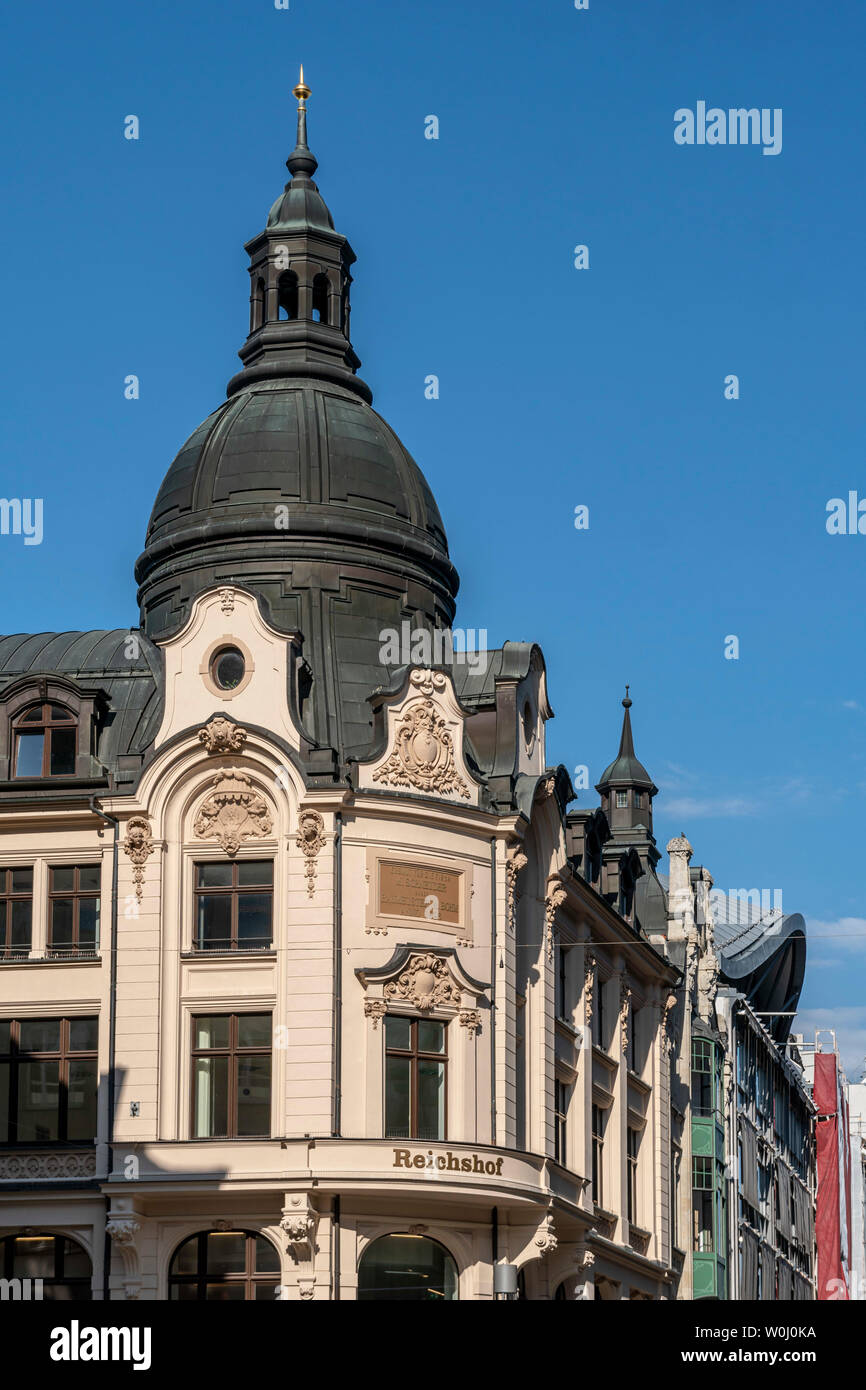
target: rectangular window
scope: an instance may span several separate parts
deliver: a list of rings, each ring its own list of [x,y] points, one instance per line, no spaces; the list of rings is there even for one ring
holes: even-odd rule
[[[603,1179],[603,1158],[604,1132],[606,1121],[606,1109],[593,1103],[592,1110],[592,1193],[594,1203],[599,1206],[603,1205],[604,1190]]]
[[[713,1082],[714,1078],[714,1048],[712,1043],[703,1039],[694,1039],[692,1045],[692,1109],[694,1114],[700,1116],[711,1116],[714,1112]]]
[[[557,1079],[554,1088],[555,1127],[554,1140],[554,1155],[557,1162],[563,1165],[567,1163],[567,1121],[570,1092],[570,1085]]]
[[[640,1140],[640,1132],[630,1126],[627,1130],[627,1218],[630,1223],[638,1224],[638,1155]]]
[[[195,1016],[192,1021],[193,1114],[193,1138],[233,1138],[268,1137],[271,1131],[271,1056],[272,1022],[270,1013]]]
[[[0,1021],[0,1144],[38,1145],[70,1142],[91,1143],[96,1138],[97,1056],[97,1017],[78,1018],[34,1018]]]
[[[616,807],[620,809],[628,808],[628,795],[627,791],[616,791]]]
[[[606,982],[598,971],[596,978],[594,1004],[592,1016],[592,1027],[593,1041],[602,1051],[607,1049],[607,1029],[604,1006]]]
[[[6,958],[28,955],[31,948],[32,928],[33,867],[0,869],[0,955]]]
[[[675,1143],[671,1145],[671,1191],[672,1195],[671,1212],[671,1238],[673,1247],[679,1248],[679,1217],[680,1183],[682,1151]]]
[[[49,868],[49,929],[48,952],[52,955],[69,957],[95,954],[99,944],[100,896],[101,865],[60,866]]]
[[[556,947],[557,959],[556,990],[555,1006],[557,1018],[567,1022],[571,1022],[568,1004],[568,987],[567,952],[568,948],[564,946],[562,942],[558,942]]]
[[[443,1022],[392,1015],[385,1016],[385,1137],[437,1141],[446,1138],[446,1027]]]
[[[634,794],[634,803],[635,809],[642,809],[642,793],[637,790]]]
[[[273,862],[269,860],[231,862],[213,861],[195,864],[195,948],[199,951],[251,951],[268,949],[272,943],[273,881]]]

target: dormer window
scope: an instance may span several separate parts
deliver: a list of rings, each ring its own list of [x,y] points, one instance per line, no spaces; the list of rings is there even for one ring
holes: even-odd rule
[[[634,803],[635,809],[642,809],[642,793],[637,790],[634,794]]]
[[[49,777],[72,776],[76,773],[77,739],[78,731],[76,718],[67,708],[55,703],[46,702],[27,708],[14,722],[14,777]]]
[[[628,795],[627,791],[616,791],[616,807],[619,809],[625,809],[628,805]]]

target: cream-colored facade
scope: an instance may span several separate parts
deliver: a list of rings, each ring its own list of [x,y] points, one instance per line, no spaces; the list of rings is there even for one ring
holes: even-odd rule
[[[494,1263],[517,1265],[527,1298],[674,1298],[680,1270],[671,1218],[670,1016],[678,973],[655,946],[578,874],[567,857],[563,781],[545,762],[546,676],[537,648],[524,675],[499,692],[493,713],[460,704],[449,669],[402,668],[373,701],[378,751],[340,783],[305,775],[291,701],[290,641],[267,623],[253,593],[226,585],[200,594],[182,631],[159,646],[164,667],[163,719],[133,791],[0,808],[0,867],[33,867],[32,950],[0,967],[0,1020],[98,1017],[99,1099],[96,1143],[22,1143],[0,1150],[0,1237],[21,1231],[69,1236],[90,1256],[92,1297],[167,1299],[176,1251],[194,1233],[244,1231],[267,1238],[276,1272],[261,1297],[354,1300],[367,1251],[379,1237],[398,1234],[437,1242],[451,1256],[460,1300],[492,1299]],[[255,1138],[200,1137],[202,1097],[194,1102],[196,1018],[267,1015],[271,1069],[269,1135]],[[194,932],[198,865],[273,862],[272,944],[254,951],[201,949]],[[444,1102],[436,1137],[387,1134],[385,1037],[388,1017],[443,1023]],[[59,958],[47,948],[49,868],[101,865],[101,934],[96,954]],[[489,719],[509,720],[526,807],[502,817],[485,806],[480,775],[463,750]],[[244,654],[244,678],[228,692],[213,680],[213,656],[228,645]]]

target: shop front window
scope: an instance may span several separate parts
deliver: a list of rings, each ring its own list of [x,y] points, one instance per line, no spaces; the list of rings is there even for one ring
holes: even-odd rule
[[[442,1245],[428,1237],[408,1234],[394,1234],[376,1239],[365,1251],[360,1263],[358,1277],[358,1300],[436,1301],[456,1301],[458,1281],[455,1261]]]

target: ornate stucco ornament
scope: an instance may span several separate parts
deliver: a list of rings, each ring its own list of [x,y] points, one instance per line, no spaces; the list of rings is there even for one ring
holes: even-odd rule
[[[416,687],[420,693],[428,697],[437,692],[443,691],[446,687],[446,678],[443,673],[427,669],[413,669],[410,674],[410,684]]]
[[[548,1211],[545,1216],[541,1227],[534,1243],[542,1258],[554,1252],[558,1246],[558,1240],[556,1235],[553,1214]]]
[[[296,837],[296,844],[306,858],[305,868],[308,896],[313,899],[317,873],[316,859],[325,843],[323,818],[318,811],[311,809],[300,811],[298,822],[298,829]]]
[[[459,1021],[460,1025],[466,1028],[471,1039],[474,1039],[477,1032],[480,1028],[481,1024],[481,1015],[479,1009],[463,1009],[459,1015]]]
[[[662,1008],[661,1031],[661,1040],[665,1052],[669,1054],[673,1045],[672,1031],[669,1026],[677,1000],[677,996],[671,992],[667,997]]]
[[[387,1005],[383,999],[366,999],[364,1002],[364,1010],[365,1016],[371,1020],[373,1029],[378,1029],[379,1022],[384,1017],[387,1012]]]
[[[631,989],[622,981],[620,988],[620,1010],[621,1043],[623,1054],[627,1056],[630,1021],[631,1003]]]
[[[448,1007],[459,1008],[461,1000],[460,991],[454,982],[445,961],[435,955],[418,953],[413,955],[397,979],[385,984],[384,998],[408,1003],[421,1012],[429,1011],[437,1007]]]
[[[194,833],[198,839],[217,839],[224,851],[231,856],[235,855],[243,841],[269,835],[272,828],[271,816],[265,799],[254,789],[250,775],[237,768],[224,768],[212,780],[213,791],[199,809],[194,822]]]
[[[584,989],[585,1011],[585,1021],[587,1028],[591,1025],[593,1006],[593,995],[595,979],[596,960],[592,952],[586,951],[584,967],[585,973]]]
[[[113,1243],[119,1246],[126,1246],[134,1244],[137,1233],[140,1228],[140,1224],[136,1219],[125,1217],[111,1217],[106,1224],[106,1231]]]
[[[456,793],[467,799],[471,796],[470,787],[456,770],[452,738],[444,720],[430,699],[423,699],[408,705],[397,727],[394,750],[383,766],[373,773],[373,780],[397,787],[413,787],[422,791],[443,794]]]
[[[517,878],[520,872],[528,862],[527,856],[521,849],[519,845],[515,845],[507,850],[505,867],[506,879],[506,920],[508,928],[513,931],[515,916],[517,892]]]
[[[88,1152],[33,1153],[29,1152],[0,1154],[0,1180],[21,1181],[64,1180],[70,1178],[93,1178],[96,1172],[95,1154],[92,1149]],[[28,1234],[25,1228],[22,1233]]]
[[[221,589],[219,593],[221,609],[223,613],[229,615],[234,612],[235,602],[235,593],[234,589],[225,587]]]
[[[282,1212],[280,1226],[286,1237],[287,1247],[299,1260],[311,1259],[314,1248],[318,1216],[307,1194],[292,1194]]]
[[[144,870],[146,862],[154,848],[149,820],[143,816],[132,816],[127,823],[127,834],[122,844],[122,848],[133,864],[133,880],[136,899],[140,903],[142,899]]]
[[[554,954],[554,921],[557,910],[567,898],[567,891],[561,885],[553,885],[545,900],[545,930],[548,962],[552,962]]]
[[[247,736],[246,730],[223,716],[217,714],[199,732],[199,739],[210,755],[242,752]]]

